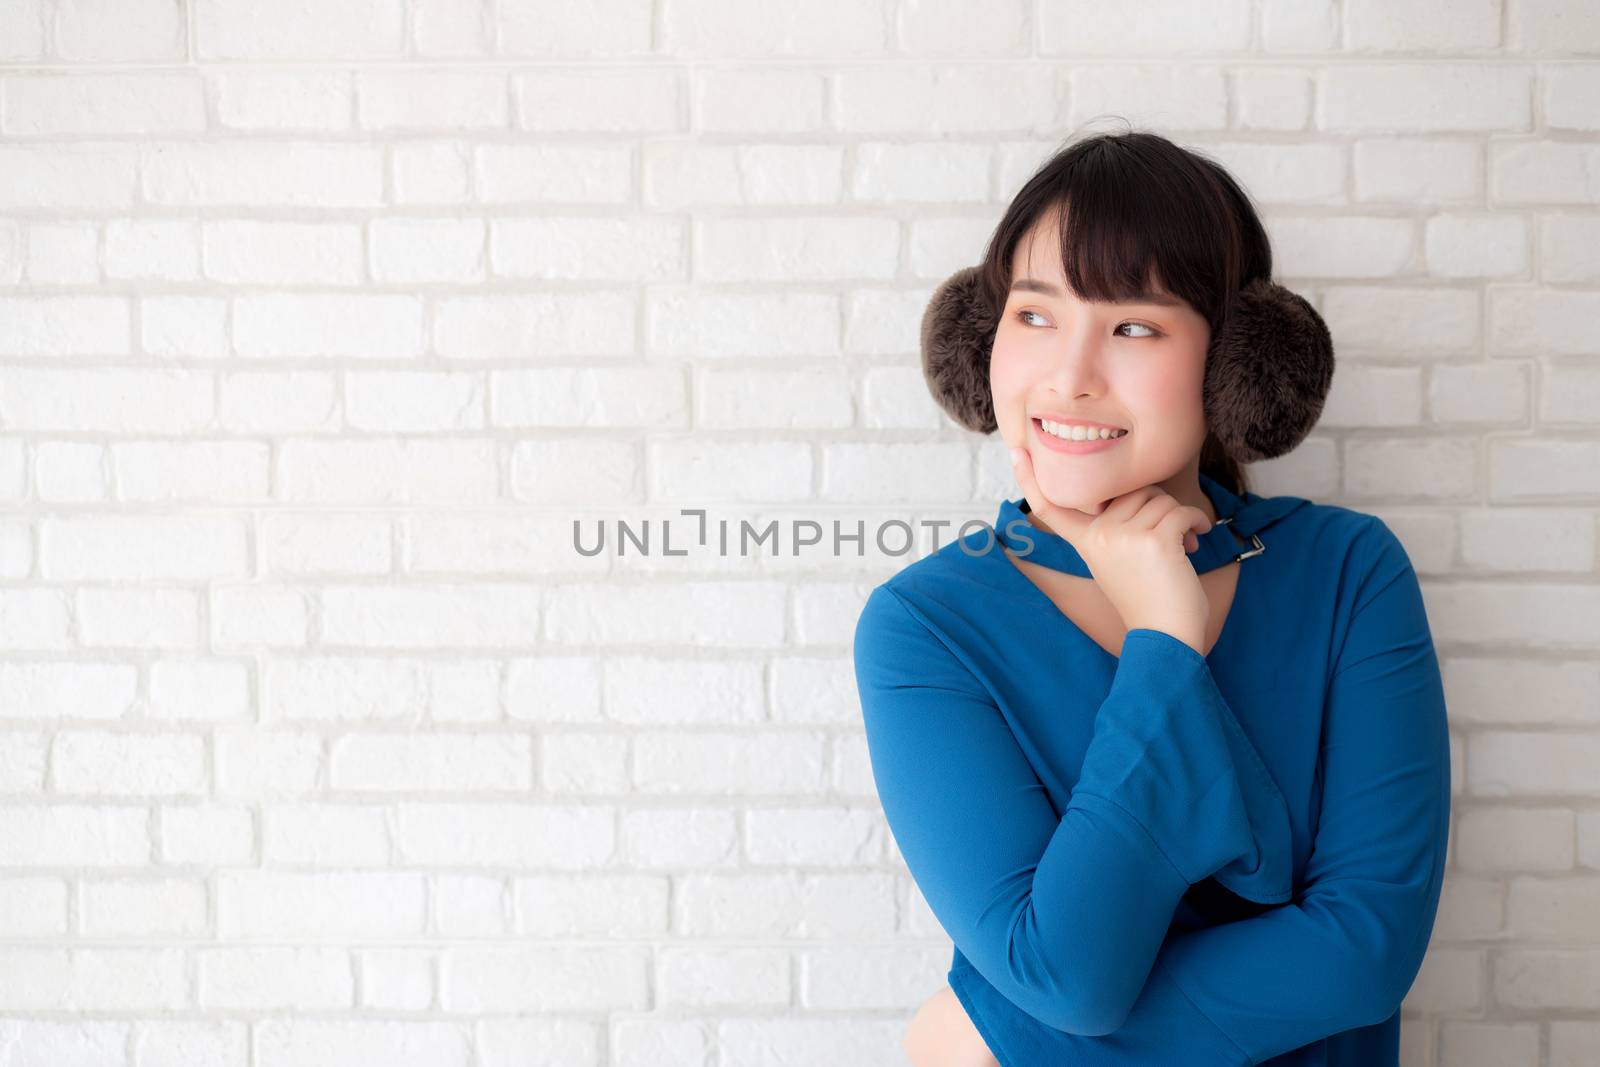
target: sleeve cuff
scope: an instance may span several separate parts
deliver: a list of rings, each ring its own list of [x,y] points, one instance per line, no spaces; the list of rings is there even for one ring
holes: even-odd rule
[[[1095,738],[1085,759],[1077,789],[1123,807],[1144,828],[1190,885],[1209,877],[1240,897],[1267,905],[1292,900],[1292,833],[1287,802],[1218,689],[1207,662],[1198,651],[1164,631],[1138,627],[1126,633],[1114,681],[1096,719]]]

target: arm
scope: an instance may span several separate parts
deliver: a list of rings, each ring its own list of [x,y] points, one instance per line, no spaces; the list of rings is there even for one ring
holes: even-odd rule
[[[1087,1042],[1083,1063],[1129,1065],[1148,1061],[1123,1049],[1159,1049],[1172,1033],[1224,1037],[1243,1059],[1223,1055],[1189,1062],[1256,1064],[1339,1032],[1384,1021],[1395,1012],[1418,972],[1428,943],[1440,895],[1450,808],[1449,741],[1441,678],[1417,579],[1400,541],[1378,520],[1368,530],[1375,559],[1357,591],[1351,623],[1328,689],[1321,752],[1323,804],[1300,898],[1256,917],[1177,935],[1164,945],[1123,1026],[1103,1042]]]
[[[1376,559],[1357,593],[1352,620],[1328,690],[1321,752],[1323,803],[1301,897],[1293,903],[1251,919],[1187,933],[1165,947],[1155,964],[1188,999],[1257,1063],[1347,1029],[1382,1022],[1395,1012],[1421,967],[1439,902],[1450,815],[1449,738],[1442,682],[1418,581],[1403,547],[1386,525],[1375,519],[1371,528]]]
[[[1137,629],[1127,634],[1114,683],[1097,713],[1094,734],[1068,805],[1059,817],[999,707],[974,675],[893,589],[881,585],[870,595],[855,634],[855,666],[874,777],[887,820],[911,873],[939,921],[974,967],[1015,1006],[1055,1030],[1091,1036],[1117,1027],[1146,979],[1180,898],[1191,883],[1214,874],[1236,891],[1270,903],[1290,898],[1289,828],[1286,804],[1218,694],[1203,656],[1161,630]],[[1070,700],[1072,679],[1052,679],[1039,700]]]

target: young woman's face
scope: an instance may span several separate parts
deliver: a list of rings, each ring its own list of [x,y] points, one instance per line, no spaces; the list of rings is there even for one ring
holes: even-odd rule
[[[999,432],[1008,446],[1020,446],[1029,453],[1041,492],[1055,504],[1097,515],[1111,498],[1176,476],[1197,459],[1206,435],[1202,390],[1209,325],[1190,305],[1158,293],[1137,302],[1092,305],[1068,290],[1059,251],[1057,215],[1053,212],[1040,220],[1018,245],[1012,264],[1012,286],[998,324],[990,361],[990,384]],[[1123,428],[1131,432],[1117,442],[1090,452],[1053,448],[1040,417],[1053,421],[1079,419]],[[1030,281],[1051,287],[1048,293],[1026,288]]]

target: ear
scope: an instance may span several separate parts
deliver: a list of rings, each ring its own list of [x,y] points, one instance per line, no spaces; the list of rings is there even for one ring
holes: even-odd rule
[[[992,307],[980,281],[977,267],[967,267],[956,272],[936,289],[924,313],[921,328],[921,351],[923,372],[934,399],[953,420],[966,429],[987,435],[997,428],[989,379],[990,355],[996,331],[998,310]]]
[[[1242,464],[1279,456],[1291,451],[1307,436],[1320,417],[1334,373],[1333,339],[1324,321],[1305,299],[1268,279],[1260,277],[1242,288],[1208,349],[1204,388],[1206,421],[1227,452]]]

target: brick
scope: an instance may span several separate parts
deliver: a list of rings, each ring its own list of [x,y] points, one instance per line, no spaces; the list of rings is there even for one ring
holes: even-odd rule
[[[727,357],[838,356],[841,351],[839,344],[840,305],[837,297],[825,294],[748,294],[701,289],[693,292],[673,292],[651,296],[647,309],[649,351],[656,356],[704,359]],[[773,332],[767,324],[782,321],[784,330]]]
[[[1600,200],[1600,194],[1588,177],[1600,163],[1600,144],[1574,143],[1531,140],[1490,144],[1488,163],[1490,203],[1495,206],[1513,206],[1521,204],[1557,204],[1592,205]]]
[[[1507,49],[1516,52],[1592,53],[1600,50],[1600,14],[1590,7],[1581,6],[1574,8],[1554,0],[1536,0],[1536,2],[1507,5]]]
[[[248,1060],[249,1028],[246,1022],[228,1021],[147,1020],[136,1025],[134,1040],[134,1057],[139,1067],[184,1067],[198,1059],[213,1067],[246,1067]]]
[[[351,1062],[368,1057],[392,1067],[467,1067],[472,1061],[471,1031],[464,1023],[392,1019],[325,1019],[276,1017],[254,1023],[254,1067],[300,1067],[305,1064]]]
[[[725,443],[688,439],[649,442],[646,463],[653,474],[649,489],[652,498],[697,507],[709,502],[742,501],[801,500],[811,496],[814,463],[812,446],[806,442]]]
[[[599,940],[659,937],[668,934],[668,879],[664,876],[639,874],[581,875],[528,877],[516,879],[513,885],[519,933],[536,937]]]
[[[1487,730],[1470,735],[1468,742],[1468,779],[1470,788],[1475,795],[1496,797],[1529,796],[1590,795],[1595,791],[1589,770],[1600,750],[1600,738],[1569,732],[1527,732],[1503,730]]]
[[[474,198],[486,204],[510,204],[547,203],[607,205],[631,202],[636,194],[633,178],[633,149],[626,145],[551,144],[547,145],[495,144],[476,146],[473,153]]]
[[[698,370],[694,385],[696,423],[710,429],[808,429],[841,428],[851,425],[853,405],[850,378],[842,371],[830,368],[814,368],[795,370],[744,370],[715,367]]]
[[[471,219],[377,219],[369,225],[369,245],[372,276],[378,282],[403,284],[433,282],[468,283],[482,280],[486,273],[486,227],[483,221]]]
[[[209,776],[205,764],[203,739],[197,736],[124,734],[71,731],[56,735],[52,752],[52,777],[56,788],[65,793],[97,793],[109,795],[164,795],[197,793],[207,788]]]
[[[71,76],[16,76],[4,78],[4,101],[0,113],[0,127],[11,137],[82,137],[140,135],[158,136],[196,134],[206,130],[206,117],[201,80],[194,74],[152,71],[135,74],[94,74],[79,71]]]
[[[662,10],[657,47],[664,52],[684,57],[756,55],[775,58],[809,56],[835,58],[884,56],[888,23],[879,3],[860,4],[841,0],[824,0],[804,10],[780,4],[740,5],[730,6],[707,0],[686,0]]]
[[[686,73],[675,68],[625,67],[545,71],[514,74],[510,87],[516,101],[518,129],[543,133],[579,132],[589,137],[622,133],[639,135],[672,133],[687,130]]]
[[[710,133],[786,133],[815,131],[824,128],[825,82],[821,72],[757,64],[749,67],[725,66],[695,70],[691,76],[691,102],[695,128]]]
[[[445,358],[474,359],[542,359],[631,355],[636,348],[635,315],[632,299],[619,292],[564,293],[558,298],[547,295],[479,295],[443,298],[436,305],[433,326],[433,347]]]
[[[561,427],[641,427],[646,430],[688,426],[688,392],[683,385],[683,373],[677,368],[617,368],[554,368],[526,371],[496,371],[490,376],[491,398],[491,422],[496,426]]]
[[[246,433],[290,433],[330,429],[336,425],[337,403],[336,378],[331,374],[309,371],[284,371],[242,372],[234,371],[221,377],[219,424],[227,430]]]
[[[599,7],[553,8],[540,0],[498,0],[492,7],[500,54],[515,56],[574,58],[637,57],[652,51],[652,4],[647,0],[616,0]]]
[[[380,938],[415,937],[421,933],[425,920],[425,884],[422,875],[406,872],[318,872],[250,871],[220,873],[216,879],[218,931],[223,938],[317,939],[333,937]]]
[[[1398,133],[1486,132],[1500,133],[1532,130],[1532,67],[1520,65],[1478,64],[1440,60],[1426,65],[1401,61],[1385,64],[1355,63],[1325,67],[1318,80],[1316,123],[1319,130],[1337,133],[1393,132]]]
[[[1427,203],[1479,203],[1484,195],[1485,181],[1484,148],[1480,145],[1462,140],[1431,141],[1420,138],[1363,139],[1355,141],[1353,157],[1354,198],[1360,202]]]
[[[307,223],[237,219],[204,222],[202,233],[205,276],[212,281],[240,285],[356,285],[364,280],[364,256],[360,226],[350,223]]]
[[[845,155],[843,147],[773,144],[721,145],[668,141],[645,145],[643,187],[645,202],[654,209],[667,210],[706,205],[815,205],[839,203],[845,196]]]
[[[480,3],[457,0],[417,0],[413,5],[412,37],[417,54],[429,58],[461,58],[488,54],[490,44],[489,23]]]
[[[1066,124],[1077,129],[1110,114],[1121,115],[1137,126],[1153,126],[1189,130],[1219,130],[1227,127],[1227,89],[1222,69],[1212,66],[1133,64],[1129,65],[1082,67],[1065,75],[1069,105]],[[1140,29],[1141,43],[1164,35],[1150,33],[1156,23],[1152,22]],[[1074,31],[1075,37],[1091,22],[1085,19]],[[1086,43],[1080,40],[1064,47],[1077,48]],[[1163,14],[1161,22],[1170,22],[1172,17]]]
[[[142,190],[152,204],[175,207],[234,206],[264,208],[318,207],[373,207],[381,204],[383,193],[383,158],[380,146],[364,144],[331,144],[235,140],[215,143],[146,144],[140,147]]]
[[[1573,63],[1557,65],[1541,72],[1542,100],[1545,123],[1549,128],[1588,131],[1600,130],[1600,110],[1595,103],[1600,97],[1600,64]]]
[[[149,937],[153,938],[206,936],[210,931],[206,917],[206,885],[202,878],[111,878],[83,881],[78,902],[80,933],[87,937]]]
[[[922,64],[877,66],[866,64],[847,67],[833,74],[834,126],[843,133],[912,133],[923,138],[951,133],[967,133],[989,138],[996,134],[996,115],[1006,115],[1007,128],[1020,132],[1056,126],[1061,121],[1057,76],[1047,66],[955,65]]]
[[[105,228],[105,274],[112,279],[151,279],[182,282],[198,279],[200,256],[200,233],[198,224],[186,221],[150,221],[112,220]]]
[[[1459,815],[1455,832],[1456,859],[1462,869],[1476,872],[1527,871],[1557,872],[1571,870],[1574,857],[1575,823],[1572,811],[1556,808],[1477,807],[1466,810]]]
[[[416,434],[484,429],[485,425],[486,391],[483,375],[475,372],[368,371],[345,374],[345,424],[352,429],[363,432]]]
[[[16,0],[0,8],[0,58],[8,60],[34,59],[44,56],[45,28],[44,0]]]
[[[1290,69],[1256,69],[1246,68],[1232,74],[1232,89],[1235,100],[1233,126],[1240,130],[1299,131],[1307,128],[1311,114],[1312,80],[1304,71]],[[1329,146],[1305,145],[1312,155],[1321,152],[1329,154]],[[1295,152],[1295,146],[1277,145],[1284,152]]]
[[[1424,253],[1430,274],[1445,277],[1527,277],[1530,262],[1528,226],[1522,218],[1487,215],[1472,216],[1439,214],[1428,218],[1424,228]]]
[[[1458,365],[1437,364],[1428,372],[1427,403],[1434,423],[1444,425],[1455,423],[1477,423],[1522,424],[1527,417],[1530,405],[1530,369],[1526,364],[1498,361]]]
[[[1076,0],[1044,10],[1041,15],[1039,51],[1046,54],[1116,51],[1126,47],[1129,40],[1137,40],[1141,51],[1160,52],[1203,50],[1244,50],[1250,43],[1251,7],[1240,0],[1231,0],[1202,12],[1191,6],[1171,1],[1137,12],[1130,9],[1108,17],[1103,10],[1087,0]]]
[[[756,648],[775,648],[783,643],[785,588],[778,582],[703,581],[691,584],[677,583],[644,584],[616,582],[604,585],[568,584],[552,587],[545,598],[546,639],[558,645],[599,644],[681,645]]]
[[[420,733],[405,735],[365,735],[336,738],[330,749],[331,786],[336,789],[364,792],[421,792],[526,791],[532,787],[532,750],[530,737],[513,735]]]
[[[658,953],[655,973],[657,994],[662,1005],[686,1008],[700,1008],[765,1006],[786,1009],[790,1002],[790,970],[787,953],[780,948],[682,945],[666,947]]]
[[[317,294],[273,294],[239,297],[233,304],[233,341],[238,354],[249,357],[311,357],[400,358],[420,355],[423,349],[423,314],[421,301],[410,295],[367,294],[353,295]]]
[[[364,70],[357,75],[357,117],[360,128],[380,131],[397,130],[422,130],[469,131],[504,129],[508,125],[509,93],[505,74],[491,68],[477,70],[466,68],[432,70],[404,68],[397,70]]]
[[[680,281],[686,277],[687,233],[684,223],[674,218],[595,218],[555,217],[535,219],[493,219],[489,224],[489,257],[492,274],[502,278],[616,283],[625,282]]]
[[[408,865],[484,866],[584,871],[609,862],[614,854],[616,840],[614,811],[605,807],[501,802],[465,803],[401,803],[395,823],[397,860]]]
[[[1384,3],[1379,0],[1352,0],[1344,9],[1344,47],[1365,52],[1430,52],[1453,53],[1494,49],[1500,45],[1501,4],[1494,0],[1472,0],[1466,3],[1446,3],[1441,0],[1407,0],[1401,3]]]
[[[904,143],[867,142],[856,146],[850,181],[852,198],[857,201],[930,202],[979,203],[988,199],[991,150],[985,145],[964,145],[950,142]]]
[[[209,948],[197,953],[198,1002],[204,1009],[231,1011],[316,1011],[348,1009],[354,1005],[354,980],[350,954],[343,949],[308,946],[278,947],[277,946]]]
[[[298,67],[291,70],[216,70],[207,72],[208,83],[216,101],[218,121],[223,128],[245,131],[295,131],[304,132],[349,130],[353,126],[354,104],[354,79],[351,72]]]
[[[397,204],[462,204],[469,199],[472,189],[469,167],[470,152],[466,146],[446,141],[395,144],[391,149],[389,166],[391,190]]]
[[[0,349],[7,357],[60,356],[103,356],[126,355],[131,351],[131,309],[127,298],[113,296],[0,297],[0,320],[7,325]]]
[[[205,60],[262,60],[361,59],[400,58],[404,48],[405,14],[403,0],[341,0],[311,8],[292,5],[263,7],[244,0],[194,0],[194,58]]]

